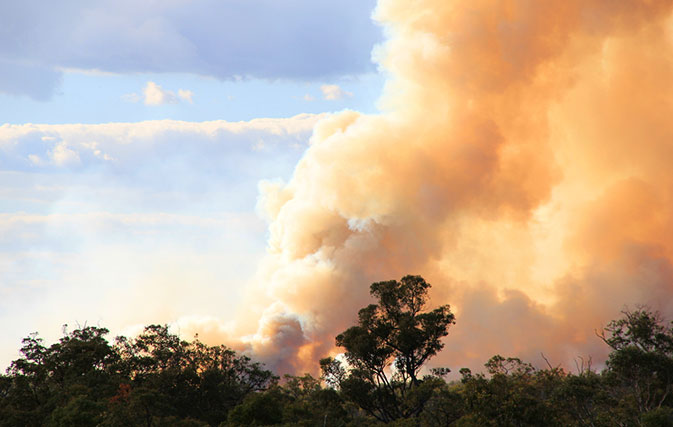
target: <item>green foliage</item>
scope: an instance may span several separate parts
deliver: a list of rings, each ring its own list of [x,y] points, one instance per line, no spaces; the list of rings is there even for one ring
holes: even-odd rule
[[[347,371],[338,360],[326,359],[320,361],[324,377],[328,383],[338,387],[346,398],[380,421],[386,422],[419,415],[425,403],[432,396],[432,387],[424,384],[417,374],[425,362],[443,348],[442,338],[447,335],[449,326],[456,322],[448,304],[427,312],[422,311],[427,301],[427,293],[430,286],[421,276],[405,276],[399,281],[378,282],[371,285],[370,294],[378,299],[378,304],[371,304],[358,312],[358,325],[351,327],[336,337],[336,345],[345,348],[345,356],[349,366]]]
[[[567,419],[575,425],[611,426],[615,424],[616,419],[621,417],[616,409],[618,405],[616,400],[610,394],[604,376],[590,370],[581,371],[578,375],[567,375],[564,379],[555,389],[553,393],[553,400],[558,406],[559,411],[564,414]]]
[[[464,397],[467,415],[460,420],[457,425],[486,425],[490,426],[511,425],[564,425],[550,397],[554,388],[565,379],[565,373],[559,369],[538,370],[516,358],[505,358],[496,354],[485,365],[491,377],[488,378],[482,374],[473,375],[468,369],[461,370],[463,387],[461,391]]]
[[[4,380],[4,397],[0,403],[0,425],[43,425],[49,423],[56,425],[88,425],[83,419],[97,420],[105,409],[98,402],[116,388],[116,383],[119,379],[119,358],[114,352],[104,337],[109,331],[105,328],[85,327],[66,334],[56,343],[47,348],[36,334],[32,334],[23,340],[22,357],[12,362],[8,370],[8,375]]]
[[[97,426],[101,423],[105,409],[105,405],[102,401],[98,401],[84,394],[80,394],[70,398],[67,403],[63,406],[56,407],[49,418],[48,425],[56,427],[80,427]]]
[[[673,427],[673,408],[669,407],[660,407],[644,413],[641,417],[642,425],[646,427]]]
[[[0,378],[0,426],[162,426],[183,427],[224,426],[296,426],[369,427],[387,425],[402,427],[477,426],[673,426],[673,328],[656,313],[641,308],[609,323],[599,336],[612,350],[602,373],[579,367],[576,375],[550,365],[542,370],[515,357],[494,356],[486,362],[484,374],[460,369],[462,380],[448,383],[443,379],[449,369],[437,368],[420,378],[422,364],[443,348],[441,341],[454,319],[447,306],[423,312],[429,286],[419,276],[407,276],[400,281],[383,282],[372,284],[372,293],[379,301],[361,310],[358,324],[337,337],[337,342],[345,348],[345,362],[331,358],[320,360],[325,385],[310,375],[277,377],[258,363],[223,346],[208,346],[196,339],[190,343],[169,332],[167,326],[149,325],[140,336],[131,339],[119,337],[110,345],[105,327],[82,327],[69,332],[49,347],[34,333],[22,340],[21,355]]]
[[[234,408],[229,415],[229,426],[272,425],[301,426],[311,427],[325,424],[331,426],[342,426],[351,425],[353,418],[348,412],[342,398],[334,389],[321,387],[320,381],[307,374],[301,377],[293,376],[285,376],[285,383],[274,387],[266,391],[249,395],[242,404]]]
[[[207,346],[197,340],[190,343],[169,332],[166,326],[150,325],[135,340],[119,337],[113,346],[105,339],[108,329],[94,327],[84,327],[65,334],[58,342],[46,348],[35,333],[23,340],[22,357],[12,362],[7,375],[0,377],[0,425],[10,426],[25,425],[80,426],[99,425],[105,426],[164,425],[217,425],[227,420],[229,410],[240,403],[252,392],[263,390],[276,382],[277,377],[257,363],[223,346]]]
[[[630,413],[634,420],[646,413],[673,404],[671,393],[673,389],[673,323],[666,326],[658,313],[641,308],[634,311],[624,311],[623,318],[610,322],[600,336],[613,350],[608,359],[606,375],[611,387],[611,393],[625,413]]]
[[[254,393],[246,397],[243,403],[233,408],[229,415],[229,425],[234,426],[263,426],[268,425],[281,424],[283,420],[283,408],[286,404],[285,397],[278,387],[276,387],[264,393]]]
[[[463,396],[458,390],[450,388],[447,384],[439,384],[433,391],[432,395],[425,404],[423,410],[419,415],[418,420],[420,425],[430,427],[435,427],[448,426],[453,424],[463,416],[465,411],[465,405]],[[433,381],[443,381],[436,377]]]

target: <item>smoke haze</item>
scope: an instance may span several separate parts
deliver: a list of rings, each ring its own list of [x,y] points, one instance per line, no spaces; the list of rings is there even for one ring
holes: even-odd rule
[[[374,57],[389,76],[377,116],[345,111],[318,122],[309,147],[288,183],[261,183],[259,210],[269,222],[268,250],[238,321],[235,334],[245,334],[242,345],[283,373],[316,369],[318,358],[334,351],[334,336],[355,322],[357,310],[369,303],[369,283],[420,273],[433,285],[431,305],[451,303],[458,319],[434,365],[479,367],[494,353],[540,362],[539,352],[570,369],[573,357],[590,355],[600,361],[606,350],[593,333],[627,305],[646,304],[673,316],[673,66],[673,2],[660,0],[568,0],[561,2],[513,1],[380,0],[374,18],[384,26],[388,39],[374,51]]]

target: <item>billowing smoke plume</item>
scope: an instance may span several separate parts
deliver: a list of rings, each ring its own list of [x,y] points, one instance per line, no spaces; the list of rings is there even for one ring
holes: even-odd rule
[[[554,362],[567,364],[576,356],[603,357],[605,351],[593,331],[619,315],[624,305],[647,304],[669,315],[673,314],[673,4],[670,0],[461,1],[455,0],[380,0],[374,16],[387,29],[388,41],[373,53],[390,77],[381,100],[381,114],[368,116],[348,111],[326,118],[315,127],[312,143],[287,184],[269,183],[261,185],[260,209],[270,222],[269,254],[260,269],[257,288],[251,291],[239,329],[250,329],[245,341],[258,356],[281,371],[314,370],[318,358],[333,350],[334,336],[355,321],[357,310],[369,302],[369,283],[419,273],[432,284],[432,305],[451,303],[458,320],[446,341],[447,347],[434,363],[451,367],[478,366],[494,354],[515,355],[537,362],[541,351]]]

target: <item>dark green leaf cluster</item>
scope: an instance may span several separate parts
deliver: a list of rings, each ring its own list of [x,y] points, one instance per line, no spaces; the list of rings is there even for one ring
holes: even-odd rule
[[[494,356],[485,364],[486,374],[474,374],[468,369],[461,369],[462,380],[458,383],[446,384],[442,378],[449,369],[436,369],[421,379],[418,374],[425,363],[443,347],[441,340],[455,320],[447,305],[424,313],[429,285],[420,276],[406,276],[402,280],[374,283],[370,292],[379,302],[360,310],[357,324],[336,337],[336,344],[344,348],[345,361],[328,358],[320,361],[325,382],[338,390],[345,401],[357,405],[365,415],[384,423],[403,426],[653,426],[673,426],[673,327],[665,325],[659,315],[645,309],[624,312],[624,318],[611,322],[599,337],[613,349],[602,373],[591,370],[591,363],[579,365],[577,374],[572,374],[558,367],[554,368],[542,355],[549,368],[540,370],[517,358]]]
[[[324,388],[318,380],[307,374],[301,377],[285,375],[283,385],[277,385],[264,392],[250,394],[243,403],[232,410],[229,416],[229,426],[254,426],[271,425],[304,426],[308,427],[325,425],[334,426],[342,426],[351,425],[357,414],[357,410],[344,401],[340,394],[332,388]]]
[[[263,390],[276,383],[277,377],[257,363],[223,346],[208,346],[196,340],[190,343],[169,332],[167,326],[151,325],[135,339],[120,337],[112,345],[106,340],[107,328],[84,327],[65,334],[58,342],[46,348],[35,333],[23,340],[22,357],[13,362],[5,376],[0,377],[0,425],[13,426],[29,426],[52,425],[56,426],[217,425],[227,420],[228,412],[251,393]]]
[[[613,349],[608,359],[606,375],[614,394],[629,397],[620,402],[620,408],[627,413],[641,414],[661,409],[667,403],[671,403],[673,387],[673,322],[666,326],[658,313],[654,313],[643,308],[633,311],[625,311],[622,318],[611,322],[599,336]]]
[[[150,325],[136,338],[118,337],[112,344],[106,340],[107,328],[83,327],[67,333],[57,342],[47,347],[35,333],[24,339],[20,356],[0,378],[0,426],[375,426],[379,425],[406,426],[673,426],[673,324],[666,324],[658,314],[644,308],[626,312],[597,335],[612,349],[604,370],[592,370],[590,362],[578,364],[576,374],[552,365],[542,356],[548,367],[542,370],[515,357],[492,356],[485,364],[485,373],[472,373],[467,367],[459,370],[462,379],[447,383],[448,368],[425,369],[426,362],[443,348],[442,340],[456,320],[447,305],[425,311],[429,286],[420,276],[406,276],[399,281],[375,282],[370,289],[377,302],[360,310],[357,324],[336,337],[337,344],[344,348],[344,358],[327,358],[320,361],[324,383],[310,375],[277,377],[258,363],[224,346],[208,346],[196,339],[190,343],[169,332],[166,326]]]
[[[378,304],[371,304],[358,312],[358,325],[351,327],[336,337],[336,345],[345,348],[345,356],[349,366],[348,371],[336,360],[327,358],[321,361],[324,376],[328,382],[338,387],[346,397],[376,419],[385,422],[418,416],[435,388],[435,382],[419,379],[419,372],[427,360],[438,353],[444,345],[441,339],[447,335],[449,326],[456,322],[448,304],[426,312],[422,311],[426,304],[429,285],[422,277],[409,275],[400,279],[371,284],[370,293],[378,300]]]

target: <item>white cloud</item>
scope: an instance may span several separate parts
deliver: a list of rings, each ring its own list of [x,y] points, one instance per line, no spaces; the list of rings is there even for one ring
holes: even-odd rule
[[[145,105],[158,105],[169,104],[178,102],[176,95],[171,91],[165,90],[157,84],[149,80],[143,90],[144,100]]]
[[[69,147],[68,147],[66,143],[62,141],[53,148],[49,154],[49,156],[54,164],[58,166],[74,166],[80,163],[81,159],[78,153]]]
[[[180,89],[178,91],[178,97],[183,100],[189,102],[190,104],[193,103],[193,97],[194,93],[190,90],[186,90]]]
[[[320,88],[323,94],[324,100],[337,100],[341,99],[345,97],[350,97],[354,95],[352,93],[344,90],[339,86],[335,84],[328,85],[322,85]]]
[[[177,95],[172,91],[164,89],[159,85],[149,80],[143,90],[143,97],[145,105],[155,106],[169,104],[175,104],[182,100],[192,104],[194,93],[190,90],[178,89]],[[125,100],[136,103],[139,98],[137,94],[133,93],[122,96]]]
[[[307,93],[307,94],[304,95],[303,99],[308,102],[314,101],[316,99],[313,96]]]
[[[195,159],[214,166],[219,162],[224,164],[237,153],[246,153],[261,140],[265,141],[265,149],[293,146],[298,142],[306,142],[311,134],[313,126],[323,115],[301,114],[290,118],[264,118],[243,122],[228,122],[223,120],[202,122],[188,122],[172,120],[160,120],[131,123],[83,124],[45,125],[41,124],[12,125],[8,124],[0,126],[0,149],[3,155],[1,164],[5,170],[34,170],[35,165],[46,168],[81,166],[85,167],[96,166],[112,162],[115,168],[127,168],[135,173],[147,173],[147,169],[140,167],[144,161],[146,165],[154,165],[156,155],[165,159],[174,158],[176,162],[188,164]]]

